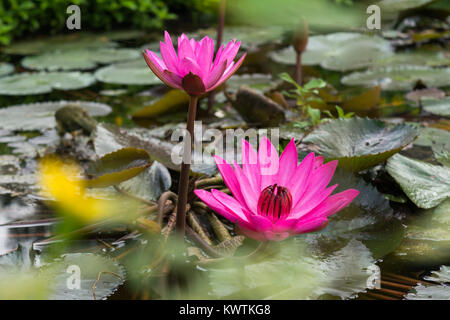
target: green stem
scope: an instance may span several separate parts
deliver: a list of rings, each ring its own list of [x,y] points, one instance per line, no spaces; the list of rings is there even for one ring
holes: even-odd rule
[[[196,115],[196,111],[198,102],[198,96],[191,96],[189,106],[187,124],[187,132],[189,133],[190,139],[185,140],[183,161],[181,167],[178,194],[177,210],[176,227],[178,234],[184,237],[185,232],[186,220],[186,206],[188,193],[188,189],[190,168],[191,152],[194,139],[194,124]],[[183,162],[188,159],[187,163]],[[189,150],[189,154],[185,153]],[[187,156],[187,159],[184,157]]]

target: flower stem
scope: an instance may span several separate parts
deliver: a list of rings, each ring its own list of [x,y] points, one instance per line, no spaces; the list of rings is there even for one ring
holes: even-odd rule
[[[188,135],[190,139],[185,140],[183,161],[181,165],[181,169],[180,176],[178,193],[177,212],[176,225],[176,229],[179,234],[184,237],[185,232],[186,218],[186,206],[188,193],[188,189],[192,146],[194,141],[194,124],[195,120],[198,101],[198,96],[191,96],[189,106],[187,124],[187,129]],[[189,154],[186,152],[189,151]]]
[[[296,72],[295,70],[296,82],[300,85],[302,85],[302,64],[301,60],[302,54],[301,52],[297,52],[296,57]]]

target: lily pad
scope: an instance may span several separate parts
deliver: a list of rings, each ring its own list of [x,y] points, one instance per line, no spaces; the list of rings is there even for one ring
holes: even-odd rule
[[[438,115],[450,117],[450,97],[447,97],[443,99],[423,99],[422,102],[423,109],[428,112]]]
[[[113,294],[124,281],[125,277],[125,270],[116,261],[99,255],[88,253],[73,253],[64,255],[57,261],[53,262],[47,266],[42,267],[43,277],[48,279],[50,296],[49,299],[54,300],[94,300],[94,291],[96,300],[103,300]],[[68,278],[70,277],[69,268],[74,266],[78,267],[80,272],[80,288],[75,290],[68,288]],[[95,291],[93,288],[95,283]],[[96,284],[97,278],[99,280]]]
[[[302,65],[320,65],[326,69],[341,71],[355,70],[366,67],[372,66],[377,60],[389,57],[392,53],[391,47],[388,41],[380,37],[356,33],[333,33],[333,34],[313,36],[309,38],[306,50],[302,56]],[[274,52],[270,54],[270,58],[276,62],[287,64],[295,64],[296,58],[296,54],[293,48],[289,47],[278,52]],[[357,56],[354,52],[358,52]]]
[[[35,70],[46,70],[50,71],[65,70],[85,70],[94,68],[99,64],[108,64],[126,60],[133,60],[139,58],[141,55],[137,49],[119,48],[100,48],[98,49],[82,49],[50,52],[44,53],[40,55],[30,56],[23,59],[21,63],[23,67]]]
[[[319,154],[323,155],[328,160],[338,160],[341,168],[356,172],[372,167],[384,161],[399,151],[404,147],[414,141],[418,133],[413,127],[404,124],[394,125],[389,125],[383,121],[365,118],[356,118],[331,120],[319,126],[303,140],[306,143],[311,143],[317,146]]]
[[[8,63],[2,63],[4,62],[0,63],[0,77],[7,75],[13,72],[14,72],[14,66]]]
[[[139,110],[132,115],[133,118],[153,118],[161,114],[168,112],[181,106],[187,106],[189,102],[189,95],[181,90],[169,90],[163,97],[159,99],[155,102],[150,105],[143,108]]]
[[[260,92],[266,91],[274,86],[274,82],[271,75],[265,74],[244,74],[242,75],[235,75],[226,82],[226,86],[227,90],[234,92],[238,90],[242,85],[244,85]]]
[[[7,95],[23,95],[42,94],[51,92],[53,89],[64,90],[72,90],[84,88],[91,85],[95,82],[95,78],[90,73],[70,72],[45,72],[33,73],[23,72],[25,73],[16,74],[0,78],[0,94]]]
[[[151,85],[162,84],[158,77],[150,70],[143,59],[134,60],[115,64],[101,68],[95,72],[95,76],[97,80],[102,82],[114,84],[129,85]]]
[[[381,67],[400,65],[409,65],[428,66],[432,67],[441,66],[447,66],[450,62],[450,60],[442,51],[434,49],[417,49],[413,51],[396,53],[393,55],[377,60],[374,66]]]
[[[54,36],[46,38],[31,40],[30,39],[17,42],[3,48],[2,51],[8,54],[13,54],[26,55],[59,50],[76,50],[82,48],[97,48],[116,47],[118,44],[112,41],[103,35],[101,34],[93,34],[82,32],[84,33],[75,33],[67,35]]]
[[[87,182],[87,187],[105,187],[118,184],[134,177],[150,166],[150,157],[146,150],[134,148],[123,148],[105,155],[95,162],[86,170],[86,175],[90,178]]]
[[[134,196],[149,201],[154,201],[158,200],[161,194],[169,189],[172,183],[171,176],[167,168],[155,160],[152,165],[133,178],[123,182],[119,186],[121,189]]]
[[[370,86],[381,85],[383,90],[392,91],[405,91],[412,90],[417,81],[421,81],[428,87],[441,87],[450,85],[450,68],[433,68],[425,66],[418,66],[399,65],[393,66],[375,68],[364,72],[355,72],[343,77],[341,80],[342,84],[349,85]]]
[[[80,101],[63,101],[34,103],[30,104],[16,105],[0,109],[0,128],[10,130],[28,130],[26,131],[51,129],[56,127],[55,114],[57,110],[70,105],[75,105],[81,107],[87,111],[90,116],[104,116],[110,113],[112,109],[109,105],[94,102]]]
[[[426,209],[434,207],[438,205],[448,197],[450,197],[450,168],[442,166],[434,165],[421,161],[413,159],[397,154],[392,157],[388,160],[386,168],[389,173],[397,182],[401,187],[405,193],[418,207]]]

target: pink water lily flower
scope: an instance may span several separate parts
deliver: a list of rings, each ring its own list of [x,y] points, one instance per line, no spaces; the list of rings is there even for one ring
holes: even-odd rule
[[[160,48],[162,59],[155,53],[147,49],[144,53],[144,57],[151,70],[166,84],[171,87],[185,90],[189,95],[199,95],[214,89],[227,80],[242,64],[246,54],[241,57],[237,63],[233,62],[239,49],[241,42],[234,39],[225,46],[221,45],[214,60],[214,42],[210,37],[205,37],[201,40],[189,39],[184,33],[178,39],[178,55],[175,50],[169,33],[165,30],[165,43],[160,41]]]
[[[337,166],[337,161],[333,161],[323,164],[323,158],[312,153],[308,154],[299,165],[295,143],[293,138],[279,158],[271,141],[263,137],[257,154],[247,141],[242,140],[242,167],[234,162],[234,168],[223,159],[217,156],[214,158],[225,183],[231,192],[233,197],[214,189],[210,192],[199,189],[195,190],[195,194],[213,210],[229,220],[237,224],[240,232],[247,236],[261,241],[270,240],[280,241],[290,236],[319,230],[326,226],[328,217],[344,208],[360,193],[356,190],[350,189],[331,195],[337,185],[328,187]]]

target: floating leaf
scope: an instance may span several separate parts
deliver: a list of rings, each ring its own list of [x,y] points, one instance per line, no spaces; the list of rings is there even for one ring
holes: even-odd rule
[[[450,62],[450,58],[446,57],[444,53],[440,49],[430,48],[421,48],[413,51],[403,52],[397,53],[380,59],[375,62],[374,66],[378,67],[382,67],[400,65],[407,65],[428,66],[432,67],[441,66],[447,66]]]
[[[171,176],[167,168],[163,165],[156,161],[154,161],[152,165],[144,170],[136,176],[119,184],[119,188],[134,196],[149,201],[154,201],[158,200],[161,194],[169,189],[172,183]]]
[[[410,143],[417,137],[417,131],[412,127],[404,124],[396,125],[389,125],[383,121],[364,118],[349,118],[332,120],[320,125],[310,134],[303,141],[317,145],[319,154],[323,155],[328,160],[338,159],[339,166],[345,169],[357,172],[371,167],[384,161]]]
[[[181,90],[169,90],[163,97],[159,99],[155,102],[150,105],[143,108],[139,110],[132,115],[133,118],[152,118],[164,113],[180,107],[181,106],[186,106],[189,102],[189,95]]]
[[[113,294],[124,281],[125,277],[125,270],[116,261],[102,256],[90,253],[73,253],[64,255],[63,254],[62,258],[42,268],[43,277],[47,279],[50,287],[50,295],[49,299],[54,300],[94,300],[94,292],[97,300],[103,300]],[[80,289],[70,289],[67,285],[70,275],[69,271],[71,266],[79,267],[80,272]]]
[[[1,62],[0,65],[0,77],[7,75],[13,72],[14,72],[14,66],[8,63]]]
[[[143,59],[134,60],[115,64],[101,68],[95,72],[95,76],[97,80],[102,82],[114,84],[129,85],[151,85],[162,84],[158,77],[150,70]]]
[[[373,65],[377,60],[388,57],[393,53],[389,42],[381,37],[355,33],[334,33],[326,35],[310,36],[307,47],[302,56],[302,65],[320,65],[326,69],[341,71],[355,70]],[[296,58],[296,54],[293,48],[289,47],[278,52],[271,53],[270,58],[279,63],[291,64],[295,64]],[[358,51],[358,55],[354,54]]]
[[[90,73],[70,72],[45,72],[33,73],[23,72],[25,73],[16,74],[0,78],[0,94],[7,95],[23,95],[42,94],[51,92],[53,89],[64,90],[72,90],[84,88],[91,85],[95,82],[95,78]]]
[[[227,90],[234,92],[238,90],[242,85],[244,85],[260,92],[264,92],[273,87],[273,83],[272,76],[267,74],[262,74],[254,73],[256,74],[251,74],[235,75],[226,82]]]
[[[63,70],[83,70],[95,68],[99,64],[107,64],[127,60],[131,60],[139,58],[141,55],[137,49],[119,48],[107,48],[91,49],[83,49],[60,51],[49,52],[34,56],[30,56],[23,59],[21,63],[23,67],[35,70],[46,70],[50,71]]]
[[[134,177],[150,166],[150,156],[144,149],[131,148],[123,148],[111,153],[106,154],[96,161],[87,169],[86,173],[89,178],[87,182],[87,187],[105,187],[115,185]]]
[[[388,160],[386,168],[389,173],[401,187],[405,193],[418,207],[427,209],[432,208],[438,205],[448,197],[450,197],[450,168],[441,166],[433,165],[422,161],[416,160],[397,154],[392,157]]]
[[[447,98],[439,99],[423,99],[422,102],[423,109],[428,112],[438,115],[450,117],[450,97],[445,97]]]
[[[340,81],[346,85],[351,85],[370,86],[381,85],[382,89],[390,91],[407,90],[412,90],[416,82],[420,80],[428,87],[438,87],[450,85],[450,68],[433,68],[425,66],[418,66],[396,65],[398,66],[381,67],[363,72],[355,72],[343,77]]]
[[[103,116],[109,114],[112,109],[109,105],[94,102],[80,101],[66,101],[50,102],[46,102],[18,105],[0,109],[0,128],[10,130],[26,130],[28,131],[50,129],[56,127],[55,115],[56,111],[64,107],[73,105],[81,107],[88,111],[89,115],[94,116]]]

